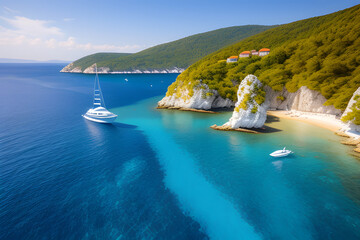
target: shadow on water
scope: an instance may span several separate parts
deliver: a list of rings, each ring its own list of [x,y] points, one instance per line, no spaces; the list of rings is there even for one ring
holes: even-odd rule
[[[234,111],[234,107],[227,108],[225,107],[223,108],[214,108],[210,109],[211,111],[219,113],[223,113],[232,112]]]
[[[266,123],[280,122],[280,118],[275,116],[269,115],[267,115]]]
[[[88,126],[90,124],[91,124],[95,126],[100,126],[107,129],[115,129],[119,128],[128,129],[136,129],[137,127],[136,125],[132,125],[123,123],[116,122],[109,124],[99,123],[101,124],[97,123],[88,121],[86,121]]]
[[[265,127],[261,128],[255,130],[261,133],[273,133],[283,131],[280,129],[275,128],[268,126],[264,125],[264,126]]]
[[[115,122],[116,123],[109,124],[105,124],[108,126],[110,127],[108,128],[114,127],[119,128],[134,129],[135,129],[139,126],[127,124]]]

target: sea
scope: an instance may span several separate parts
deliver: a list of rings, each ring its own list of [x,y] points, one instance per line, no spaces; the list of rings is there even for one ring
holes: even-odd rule
[[[212,114],[156,109],[157,102],[165,95],[167,88],[179,74],[141,74],[99,75],[100,81],[107,108],[118,115],[116,122],[108,125],[91,122],[81,117],[92,105],[94,75],[58,72],[65,66],[60,64],[29,64],[0,64],[0,239],[170,239],[247,239],[360,239],[360,159],[352,153],[351,147],[340,144],[340,137],[327,130],[298,121],[268,117],[266,125],[273,130],[263,134],[215,131],[209,127],[214,124],[221,125],[231,116],[231,111],[222,111],[218,114]],[[268,154],[285,146],[295,153],[285,158],[272,158]]]

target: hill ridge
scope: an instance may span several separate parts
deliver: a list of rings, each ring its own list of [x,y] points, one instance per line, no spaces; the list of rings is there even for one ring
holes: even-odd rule
[[[270,29],[215,52],[198,61],[185,70],[168,89],[167,96],[182,92],[187,89],[190,94],[194,91],[191,89],[200,83],[205,84],[211,89],[218,91],[221,97],[235,102],[237,97],[236,93],[239,82],[249,74],[255,74],[260,81],[271,87],[275,91],[281,91],[284,87],[290,92],[296,92],[301,86],[305,86],[312,90],[319,91],[327,100],[325,105],[333,105],[336,109],[344,110],[353,93],[360,85],[360,58],[359,54],[360,44],[360,4],[356,6],[330,14],[297,21]],[[265,47],[271,49],[270,54],[261,58],[257,56],[246,58],[240,58],[237,63],[228,64],[224,61],[230,56],[236,55],[245,50],[259,49]]]
[[[90,55],[77,60],[65,67],[62,71],[67,72],[73,71],[78,72],[82,72],[96,62],[99,67],[104,67],[110,72],[117,72],[156,71],[180,69],[181,71],[203,57],[219,49],[232,44],[250,36],[254,35],[271,28],[275,26],[255,25],[246,25],[242,26],[233,26],[196,34],[173,41],[155,46],[133,54],[103,53],[99,53]]]

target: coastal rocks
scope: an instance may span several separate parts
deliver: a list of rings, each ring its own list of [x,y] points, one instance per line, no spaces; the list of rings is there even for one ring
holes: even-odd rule
[[[353,131],[360,132],[360,125],[356,125],[360,123],[359,115],[360,111],[359,107],[360,105],[360,86],[353,94],[353,95],[348,104],[347,107],[344,112],[341,119],[345,122],[346,122],[346,127],[343,129],[346,131]]]
[[[181,73],[186,69],[174,67],[170,69],[164,69],[140,70],[137,69],[129,71],[115,71],[109,73],[113,74],[160,74],[177,73]]]
[[[262,83],[253,75],[249,75],[244,78],[240,84],[237,92],[238,100],[236,104],[235,103],[235,108],[232,116],[227,123],[224,124],[223,127],[228,127],[233,129],[242,128],[260,128],[264,125],[267,116],[266,113],[268,105],[265,102],[265,98],[266,94],[262,87]]]
[[[356,146],[359,144],[360,144],[360,139],[358,138],[352,138],[348,139],[340,142],[345,145]]]
[[[85,69],[83,73],[92,74],[96,73],[96,64],[94,64],[89,67]],[[110,69],[111,68],[105,67],[98,67],[97,70],[98,73],[109,73]]]
[[[238,128],[234,129],[228,126],[218,126],[215,124],[209,127],[215,130],[224,131],[236,131],[250,133],[256,134],[263,133],[252,129],[250,129]]]
[[[276,91],[272,90],[268,85],[264,87],[267,97],[266,102],[269,106],[269,109],[282,110],[294,110],[306,112],[321,113],[330,114],[340,116],[341,114],[341,110],[337,109],[333,106],[325,106],[326,99],[321,93],[317,91],[311,90],[305,86],[303,86],[295,92],[293,93],[288,92],[285,87],[280,91]]]
[[[334,133],[337,135],[345,138],[350,138],[350,136],[343,131],[338,131]]]
[[[78,73],[82,73],[82,71],[80,67],[76,67],[72,66],[75,64],[71,63],[69,64],[60,71],[61,72],[65,72]]]
[[[217,114],[218,112],[211,111],[207,110],[197,109],[191,108],[187,108],[171,107],[159,107],[159,106],[155,108],[160,109],[166,109],[173,110],[186,111],[197,112],[202,113],[206,113]]]
[[[228,99],[224,99],[220,96],[216,90],[212,90],[205,84],[199,84],[194,87],[192,95],[189,90],[185,89],[178,93],[175,93],[169,96],[165,96],[162,100],[158,102],[158,107],[165,108],[183,108],[200,109],[207,110],[213,108],[221,108],[234,106],[234,103]]]
[[[355,152],[360,153],[360,148],[358,147],[354,149]]]
[[[109,67],[102,67],[98,68],[98,73],[107,74],[159,74],[176,73],[180,73],[184,71],[186,69],[175,67],[168,69],[156,69],[138,70],[140,69],[131,70],[125,71],[127,70],[121,71],[111,71]],[[82,71],[81,67],[75,67],[73,63],[70,63],[59,72],[63,72],[80,73],[91,74],[95,73],[95,71],[94,64],[83,71]]]

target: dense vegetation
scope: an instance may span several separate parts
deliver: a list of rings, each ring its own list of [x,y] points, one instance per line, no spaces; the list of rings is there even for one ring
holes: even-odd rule
[[[113,59],[117,59],[126,56],[130,55],[130,53],[97,53],[95,54],[89,55],[79,59],[73,62],[73,68],[78,67],[79,67],[83,70],[92,65],[95,63],[105,61],[110,61]]]
[[[245,26],[239,26],[224,28],[194,35],[175,41],[155,46],[134,54],[128,55],[120,55],[117,53],[100,53],[87,56],[80,59],[74,62],[74,67],[80,66],[82,70],[90,66],[96,62],[99,67],[109,67],[111,71],[121,71],[140,70],[167,69],[176,67],[181,68],[186,68],[208,54],[239,41],[245,38],[266,30],[274,26],[247,25]]]
[[[237,100],[236,92],[239,83],[247,74],[255,74],[259,80],[276,90],[280,90],[286,87],[288,91],[294,92],[302,86],[306,86],[311,89],[319,91],[327,100],[326,104],[333,105],[339,109],[344,110],[353,93],[360,85],[360,4],[351,8],[331,14],[299,21],[277,27],[248,38],[205,57],[191,66],[179,76],[176,81],[169,87],[167,95],[171,95],[176,91],[195,86],[199,83],[205,83],[212,89],[217,90],[222,97]],[[246,50],[265,48],[271,48],[270,54],[264,57],[255,56],[248,58],[240,58],[238,62],[228,64],[224,61],[228,56],[236,55]]]

